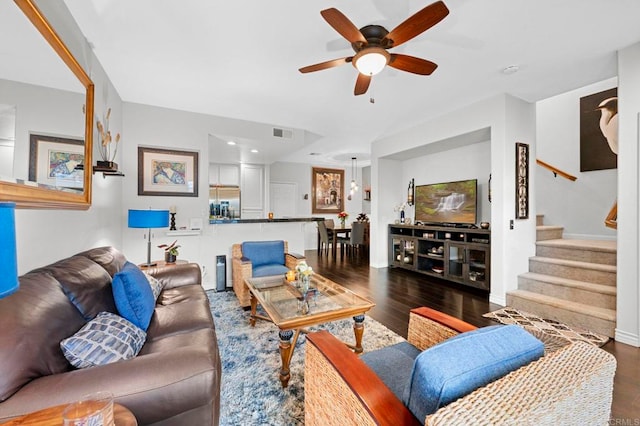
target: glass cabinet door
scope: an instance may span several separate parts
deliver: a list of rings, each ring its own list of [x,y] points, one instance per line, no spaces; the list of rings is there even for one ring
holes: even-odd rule
[[[448,260],[447,265],[448,267],[447,274],[452,277],[460,279],[464,278],[465,249],[465,248],[454,244],[450,244],[448,252]]]

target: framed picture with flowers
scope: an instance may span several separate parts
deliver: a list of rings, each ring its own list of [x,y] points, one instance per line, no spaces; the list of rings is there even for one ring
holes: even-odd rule
[[[320,168],[312,167],[312,213],[338,213],[343,209],[344,201],[344,170],[340,169],[334,169]]]

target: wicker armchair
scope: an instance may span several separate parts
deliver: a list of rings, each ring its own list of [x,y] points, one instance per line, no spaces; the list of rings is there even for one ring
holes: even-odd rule
[[[245,308],[250,306],[250,294],[244,280],[253,277],[253,266],[250,259],[243,256],[242,249],[242,244],[234,244],[232,247],[232,278],[234,291],[242,307]],[[303,255],[288,252],[288,246],[287,241],[284,241],[284,266],[289,269],[294,269],[299,262],[306,260]]]
[[[415,425],[419,424],[436,425],[606,425],[609,419],[613,392],[613,379],[617,361],[612,355],[601,349],[583,342],[568,344],[509,374],[436,411],[425,419],[417,419],[371,370],[357,356],[328,332],[323,331],[307,335],[305,370],[305,425]],[[411,311],[408,338],[410,343],[422,350],[461,332],[473,330],[474,326],[429,308],[418,308]]]

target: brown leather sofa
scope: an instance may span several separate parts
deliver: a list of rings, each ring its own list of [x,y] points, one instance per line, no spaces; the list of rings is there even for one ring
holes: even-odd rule
[[[147,333],[147,340],[136,358],[96,367],[76,369],[69,364],[59,346],[60,341],[78,331],[87,321],[67,295],[97,313],[101,311],[117,312],[111,289],[111,279],[124,265],[126,258],[114,248],[105,247],[90,250],[30,272],[20,277],[20,291],[0,301],[0,422],[47,407],[72,402],[91,392],[102,390],[111,392],[117,402],[132,411],[140,425],[218,425],[219,416],[221,367],[216,335],[207,297],[201,285],[201,273],[197,263],[149,269],[149,273],[165,284],[160,294]]]

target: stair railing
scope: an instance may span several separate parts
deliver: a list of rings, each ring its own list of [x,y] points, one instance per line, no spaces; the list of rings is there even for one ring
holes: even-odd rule
[[[559,175],[569,180],[574,181],[578,178],[574,176],[557,168],[557,167],[551,165],[539,159],[536,159],[536,163],[541,166],[553,172],[555,178]]]

